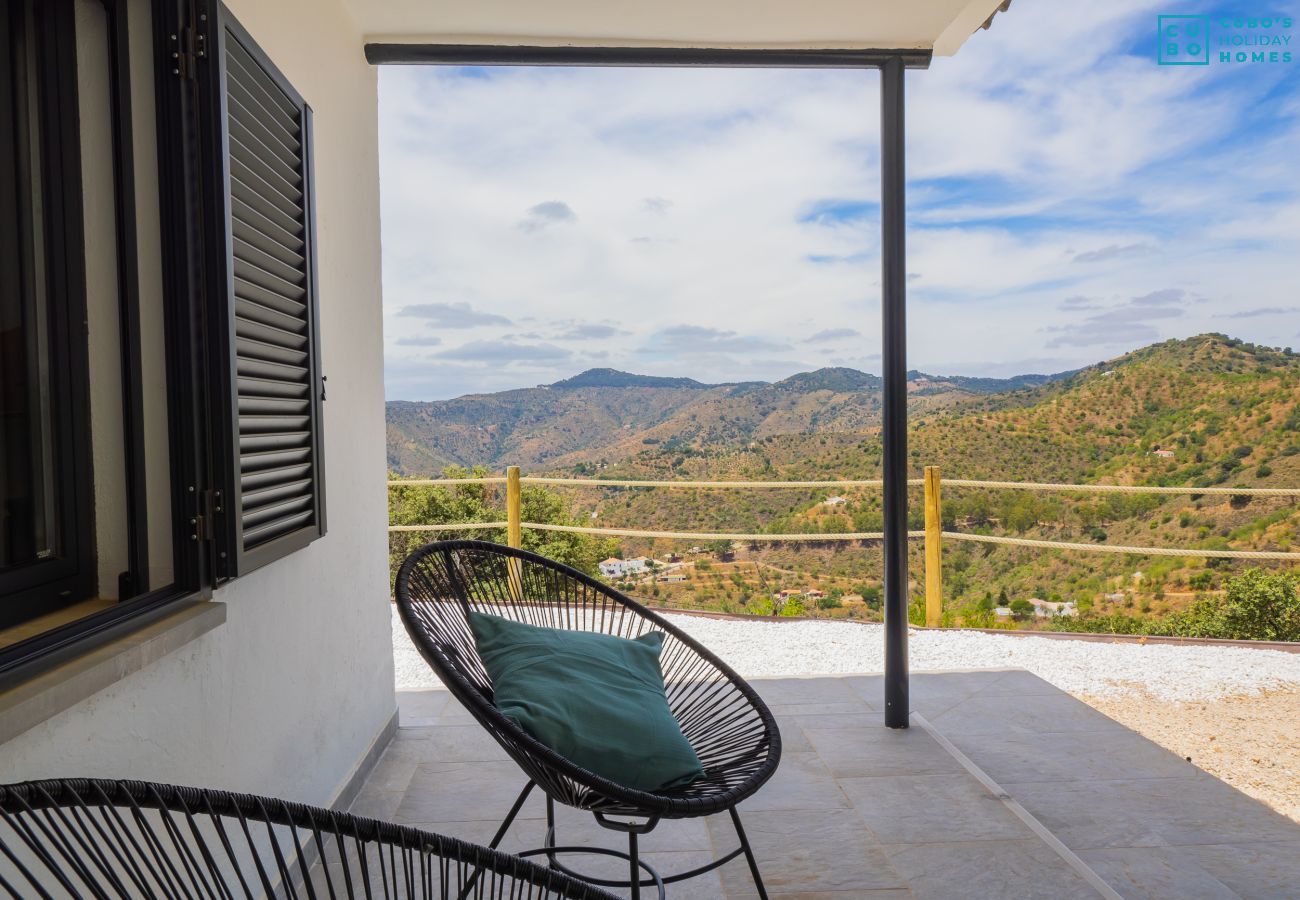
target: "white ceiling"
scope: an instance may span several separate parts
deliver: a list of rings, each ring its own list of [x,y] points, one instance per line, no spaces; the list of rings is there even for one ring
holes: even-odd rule
[[[996,10],[1002,0],[344,0],[366,42],[543,46],[696,47],[762,49],[932,49],[938,55],[952,55]]]

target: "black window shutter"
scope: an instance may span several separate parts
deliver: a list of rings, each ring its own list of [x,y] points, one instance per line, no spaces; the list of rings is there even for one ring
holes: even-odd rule
[[[230,413],[225,439],[228,467],[212,506],[220,577],[239,576],[303,547],[325,533],[322,410],[324,391],[319,355],[310,108],[226,8],[221,7],[207,72],[219,121],[221,184],[216,193],[225,247],[214,246],[216,309],[213,315],[224,338],[216,355],[217,381]]]

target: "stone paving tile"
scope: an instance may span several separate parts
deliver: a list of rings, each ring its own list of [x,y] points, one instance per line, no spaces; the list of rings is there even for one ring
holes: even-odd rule
[[[1026,695],[1013,697],[987,696],[981,693],[965,699],[945,712],[925,716],[942,733],[955,743],[963,736],[980,735],[999,735],[1102,731],[1114,733],[1128,733],[1128,729],[1078,700],[1065,694]]]
[[[959,763],[927,733],[919,728],[888,729],[878,725],[873,727],[803,728],[806,738],[836,778],[893,775],[950,774],[965,774]]]
[[[1062,693],[1060,689],[1050,683],[1026,670],[1005,670],[1001,673],[991,672],[987,673],[988,676],[998,676],[988,678],[987,683],[979,688],[977,692],[982,696],[1009,696],[1013,697],[1037,695],[1054,695]],[[945,675],[931,677],[945,678]]]
[[[964,900],[968,898],[986,900],[1097,900],[1097,891],[1038,838],[1020,840],[978,841],[885,846],[887,858],[905,880],[917,900]]]
[[[743,802],[743,808],[754,810],[823,810],[847,808],[850,804],[822,759],[815,752],[783,753],[779,767],[771,779],[754,795]]]
[[[446,690],[425,690],[423,691],[401,691],[397,693],[397,699],[399,715],[399,724],[404,727],[436,724],[449,702],[455,702]]]
[[[1185,760],[1135,733],[1116,733],[1108,730],[1101,732],[1053,733],[1045,734],[1020,733],[1012,735],[982,734],[975,736],[951,736],[950,740],[993,779],[1004,786],[1028,782],[1062,782],[1115,779],[1116,775],[1127,778],[1182,777],[1198,774],[1199,770]]]
[[[1129,847],[1295,841],[1300,838],[1300,826],[1209,775],[1199,774],[1188,777],[1105,781],[1028,783],[1014,786],[1012,795],[1070,848],[1075,850]]]
[[[771,895],[796,891],[858,891],[905,888],[906,884],[892,868],[883,852],[850,810],[749,811],[743,803],[739,811],[766,886]],[[728,893],[744,895],[753,891],[751,873],[740,858],[723,868],[723,881]],[[708,821],[716,848],[730,848],[737,844],[730,818],[714,817]]]
[[[1203,869],[1243,897],[1254,900],[1292,900],[1300,895],[1300,839],[1282,842],[1236,843],[1213,845],[1193,845],[1179,848],[1182,853],[1191,858]]]
[[[862,700],[851,686],[841,679],[831,678],[765,678],[750,680],[750,684],[769,706],[792,705],[804,706],[836,703],[858,705]]]
[[[419,764],[395,813],[396,820],[403,823],[421,823],[461,820],[502,819],[526,782],[514,761],[502,762],[424,762]]]
[[[783,900],[912,900],[913,895],[910,889],[897,889],[836,891],[815,891],[811,892],[801,891],[767,891],[771,897],[779,897]],[[758,896],[756,892],[733,891],[729,890],[726,894],[727,900],[757,900]]]
[[[1206,872],[1183,850],[1176,848],[1119,848],[1120,849],[1084,850],[1077,855],[1126,900],[1233,900],[1239,900],[1240,895]]]
[[[1033,834],[1004,804],[967,773],[962,774],[891,776],[840,779],[840,784],[864,822],[882,843],[916,843],[1029,838]]]

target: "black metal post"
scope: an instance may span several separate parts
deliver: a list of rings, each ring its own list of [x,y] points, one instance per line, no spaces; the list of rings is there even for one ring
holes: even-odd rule
[[[882,279],[883,467],[885,670],[885,724],[892,728],[907,728],[909,723],[909,681],[907,639],[908,614],[907,417],[905,290],[906,283],[904,157],[904,61],[894,57],[881,65],[881,155]]]

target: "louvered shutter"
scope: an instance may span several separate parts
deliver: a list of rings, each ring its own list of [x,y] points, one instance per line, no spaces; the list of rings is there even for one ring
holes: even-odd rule
[[[324,384],[319,371],[311,159],[311,109],[223,6],[217,60],[221,76],[226,244],[223,255],[227,337],[223,360],[230,404],[230,471],[217,520],[224,557],[217,571],[227,577],[240,575],[302,547],[325,532],[321,405]]]

